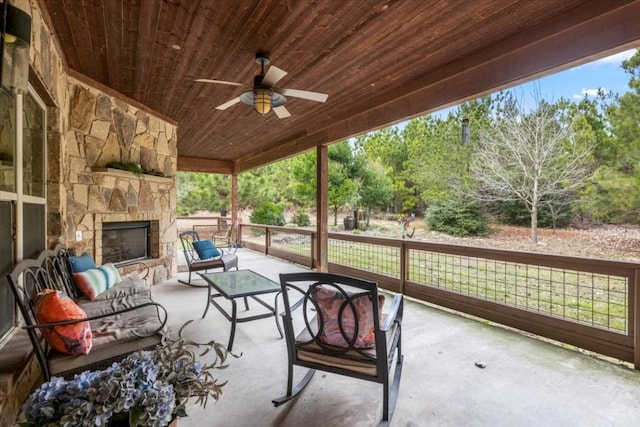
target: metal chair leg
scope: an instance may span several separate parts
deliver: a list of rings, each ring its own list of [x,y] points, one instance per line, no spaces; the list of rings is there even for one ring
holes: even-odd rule
[[[179,279],[178,282],[189,286],[199,288],[204,288],[209,286],[206,284],[195,284],[191,283],[191,276],[192,272],[193,271],[189,270],[188,280],[186,281]]]
[[[313,369],[309,369],[306,374],[300,382],[292,389],[292,372],[293,366],[289,365],[290,374],[288,379],[287,394],[279,398],[273,399],[272,402],[276,408],[277,407],[291,400],[297,396],[308,384],[312,378],[316,371]]]

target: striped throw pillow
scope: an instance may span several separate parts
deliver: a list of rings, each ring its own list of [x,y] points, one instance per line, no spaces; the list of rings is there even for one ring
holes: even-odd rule
[[[88,299],[93,301],[98,295],[104,292],[108,289],[122,281],[118,271],[113,264],[106,264],[93,269],[89,269],[83,272],[73,274],[74,279],[78,287]]]

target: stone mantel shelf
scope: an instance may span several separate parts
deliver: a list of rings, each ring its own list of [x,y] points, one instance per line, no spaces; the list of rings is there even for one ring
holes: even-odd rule
[[[154,175],[146,174],[136,174],[136,173],[119,169],[104,167],[92,167],[90,172],[97,174],[102,174],[127,178],[145,179],[147,180],[161,182],[172,182],[174,178],[168,177],[162,177]]]

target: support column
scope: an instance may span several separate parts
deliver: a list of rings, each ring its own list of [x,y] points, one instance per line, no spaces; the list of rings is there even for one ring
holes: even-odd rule
[[[633,283],[629,283],[630,302],[633,306],[633,310],[629,311],[633,313],[633,317],[629,319],[628,324],[633,326],[634,330],[633,334],[634,346],[634,367],[636,370],[640,370],[640,269],[635,269],[633,279]]]
[[[235,230],[233,230],[231,235],[234,242],[239,242],[238,233],[239,228],[238,205],[238,192],[237,173],[233,172],[231,176],[231,216],[232,226],[235,226]]]
[[[328,272],[328,211],[327,207],[328,195],[328,150],[327,146],[322,145],[317,147],[317,187],[316,192],[317,200],[316,204],[317,216],[316,251],[315,267],[318,272]]]

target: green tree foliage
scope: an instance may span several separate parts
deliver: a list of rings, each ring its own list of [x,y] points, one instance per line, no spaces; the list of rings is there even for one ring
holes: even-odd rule
[[[358,186],[359,175],[362,169],[362,165],[359,159],[355,158],[348,143],[344,141],[330,146],[328,150],[329,169],[328,182],[328,204],[334,216],[334,225],[337,225],[337,214],[347,203],[353,202]],[[293,159],[292,172],[295,179],[294,188],[295,195],[299,200],[310,204],[316,201],[316,152],[308,152]]]
[[[428,209],[425,220],[427,224],[432,230],[442,232],[456,236],[474,236],[483,235],[488,232],[488,219],[478,203],[474,200],[462,197],[459,197],[450,199],[439,205],[434,205]]]
[[[401,136],[400,131],[394,127],[389,127],[364,135],[358,136],[355,141],[355,145],[364,158],[372,162],[382,164],[386,169],[386,174],[392,182],[392,208],[393,212],[402,212],[405,206],[412,207],[416,205],[416,191],[414,182],[407,174],[405,170],[406,163],[409,158],[409,151],[406,142]]]
[[[362,169],[361,178],[361,184],[358,192],[361,206],[365,209],[366,215],[366,225],[369,226],[372,211],[377,210],[382,210],[390,206],[393,196],[393,185],[392,181],[383,165],[373,160],[367,162],[367,167]]]
[[[580,214],[588,219],[594,220],[598,222],[618,224],[640,224],[640,199],[637,194],[640,187],[640,175],[623,173],[615,168],[607,166],[601,166],[591,178],[587,186],[581,193],[581,199],[578,205]]]
[[[568,226],[572,217],[571,203],[573,200],[572,194],[563,201],[543,199],[538,210],[538,226],[545,228],[555,228]],[[486,206],[487,211],[492,215],[498,223],[522,226],[529,226],[531,222],[531,213],[524,202],[520,200],[511,200],[491,203]]]
[[[640,120],[640,49],[633,56],[623,62],[623,70],[630,75],[629,86],[631,90],[620,96],[618,104],[609,109],[609,119],[611,123],[611,129],[618,141],[617,147],[616,157],[618,161],[618,169],[622,172],[632,175],[637,173],[640,166],[640,130],[639,126]]]
[[[250,221],[255,224],[260,224],[280,226],[285,225],[284,211],[283,207],[272,202],[263,202],[253,210],[250,216]]]
[[[229,176],[205,173],[179,172],[176,177],[177,183],[177,207],[178,215],[189,215],[198,210],[218,211],[222,209],[228,209],[230,206],[230,201],[231,181]]]
[[[292,161],[290,158],[276,163],[257,168],[239,175],[238,180],[238,205],[240,209],[253,208],[264,202],[268,201],[285,204],[295,203],[293,184],[290,179],[291,175]]]
[[[468,170],[468,160],[480,129],[487,127],[493,106],[492,97],[484,97],[463,104],[444,118],[425,116],[410,120],[402,129],[390,128],[379,130],[356,138],[356,146],[368,160],[384,165],[387,177],[391,180],[393,187],[392,211],[397,212],[421,212],[431,203],[440,203],[453,197],[471,185],[471,177]],[[461,125],[463,117],[469,121],[471,138],[469,145],[463,145],[461,139]]]
[[[632,57],[623,62],[623,69],[630,76],[629,85],[631,90],[618,97],[616,102],[610,102],[606,109],[606,117],[603,122],[609,121],[609,136],[605,143],[599,145],[600,149],[597,153],[599,168],[589,181],[581,195],[581,200],[578,206],[580,213],[584,216],[599,222],[612,223],[640,223],[640,192],[637,191],[640,180],[640,49]]]
[[[640,194],[637,190],[640,179],[640,135],[638,123],[640,123],[640,51],[636,51],[634,55],[623,63],[623,69],[630,76],[629,85],[631,90],[620,96],[613,94],[607,94],[602,91],[594,101],[584,100],[577,104],[582,114],[594,133],[596,143],[594,155],[598,168],[588,181],[580,195],[580,199],[576,204],[576,210],[580,217],[598,222],[611,223],[640,223]]]
[[[294,223],[300,227],[307,227],[311,225],[311,221],[310,220],[309,215],[308,215],[304,213],[297,213],[292,217],[292,221],[290,221]]]
[[[437,120],[429,116],[414,119],[409,122],[402,133],[409,149],[409,158],[405,165],[407,175],[412,177],[415,185],[417,200],[413,203],[415,208],[423,209],[428,205],[441,203],[449,198],[453,191],[460,187],[466,173],[466,159],[464,153],[465,148],[461,143],[461,122],[453,113],[445,120]]]
[[[238,176],[238,205],[239,209],[253,208],[266,201],[286,204],[295,202],[291,177],[291,160],[283,160],[283,161],[251,170]],[[177,176],[177,209],[179,215],[189,215],[198,210],[218,211],[222,209],[230,210],[231,204],[230,196],[231,188],[231,176],[218,174],[179,172]]]

